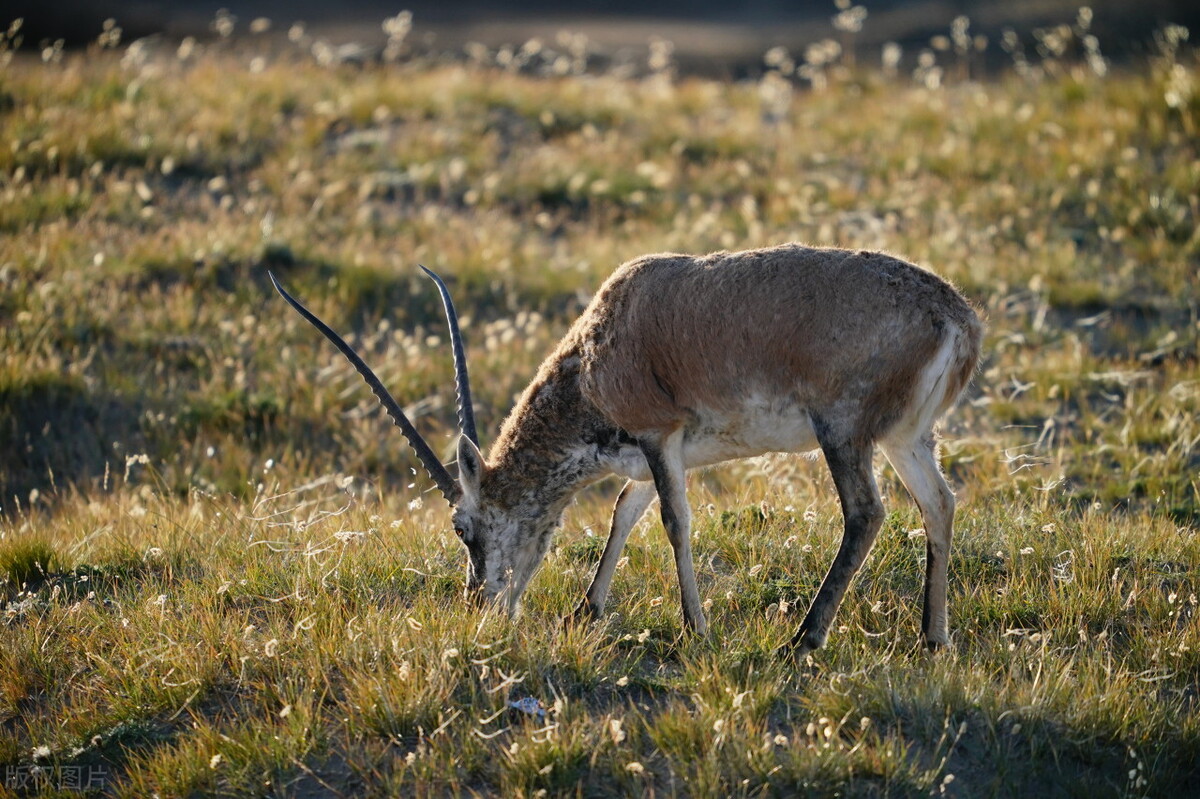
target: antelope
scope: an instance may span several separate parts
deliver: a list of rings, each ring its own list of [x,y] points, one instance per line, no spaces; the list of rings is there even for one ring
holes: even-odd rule
[[[983,325],[974,310],[952,286],[930,272],[885,253],[787,245],[734,253],[649,255],[625,263],[610,276],[525,389],[485,458],[479,446],[462,337],[450,293],[439,275],[420,267],[437,285],[447,318],[455,367],[459,429],[456,480],[355,351],[270,277],[281,296],[331,341],[361,374],[409,442],[452,510],[452,527],[467,549],[467,595],[516,615],[524,590],[543,559],[568,503],[579,489],[613,474],[627,478],[613,509],[610,532],[593,580],[572,618],[587,619],[602,615],[623,546],[656,495],[674,556],[685,626],[702,635],[708,627],[693,567],[685,473],[692,468],[774,452],[822,451],[831,472],[843,514],[844,530],[839,549],[787,651],[800,658],[823,645],[842,598],[873,545],[885,513],[872,471],[872,453],[878,444],[919,507],[925,527],[927,552],[922,631],[929,649],[948,645],[947,573],[956,500],[939,467],[935,426],[963,392],[979,360]]]

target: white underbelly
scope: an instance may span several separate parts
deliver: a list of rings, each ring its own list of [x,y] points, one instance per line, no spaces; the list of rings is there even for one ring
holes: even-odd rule
[[[693,422],[684,429],[683,458],[686,469],[708,466],[721,462],[753,457],[772,452],[809,452],[819,447],[809,413],[798,404],[784,401],[767,401],[751,394],[736,409],[716,411],[703,409],[696,413]],[[646,460],[636,445],[628,445],[606,459],[606,466],[614,473],[636,480],[649,480],[650,475]]]
[[[730,411],[717,412],[701,411],[695,423],[686,428],[683,446],[683,456],[687,468],[705,466],[723,461],[752,457],[771,452],[804,452],[816,449],[818,445],[810,416],[805,409],[793,403],[764,401],[749,396],[740,408]]]

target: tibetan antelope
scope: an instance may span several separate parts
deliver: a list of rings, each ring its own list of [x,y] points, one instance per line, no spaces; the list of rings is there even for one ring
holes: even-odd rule
[[[422,266],[439,290],[447,316],[455,364],[460,432],[456,481],[354,350],[271,278],[278,292],[350,360],[397,423],[451,507],[454,530],[467,548],[467,592],[479,600],[495,601],[512,614],[576,491],[610,474],[628,478],[615,504],[608,541],[576,617],[602,613],[622,548],[635,524],[656,495],[678,572],[684,622],[701,634],[707,625],[694,573],[685,474],[691,468],[773,452],[823,451],[845,516],[839,550],[789,648],[799,656],[822,646],[848,585],[872,547],[884,514],[872,470],[873,449],[879,445],[920,508],[928,540],[922,634],[931,649],[947,643],[947,574],[955,501],[937,462],[934,426],[964,390],[979,360],[982,325],[974,310],[949,284],[927,271],[882,253],[791,245],[699,257],[671,254],[645,256],[623,265],[607,280],[520,397],[486,459],[479,448],[462,339],[450,295],[441,278]]]

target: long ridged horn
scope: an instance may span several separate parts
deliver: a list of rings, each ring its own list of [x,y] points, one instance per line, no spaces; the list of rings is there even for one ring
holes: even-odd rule
[[[451,339],[454,362],[460,432],[479,448],[479,441],[476,429],[466,358],[456,311],[446,285],[438,275],[422,265],[417,265],[436,283],[443,302]]]
[[[272,273],[267,272],[277,292],[302,316],[336,346],[359,373],[408,441],[428,473],[448,502],[453,505],[461,495],[461,488],[406,416],[400,406],[383,385],[379,379],[354,350],[333,330],[286,291]]]

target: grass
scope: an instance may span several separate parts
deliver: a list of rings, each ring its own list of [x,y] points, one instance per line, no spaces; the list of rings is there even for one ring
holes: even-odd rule
[[[8,789],[26,793],[87,792],[106,795],[564,795],[1147,796],[1200,794],[1200,538],[1200,223],[1196,53],[1165,36],[1154,57],[1098,73],[1083,62],[1036,58],[980,83],[826,66],[827,86],[715,82],[657,74],[556,77],[445,60],[321,66],[303,52],[236,45],[71,53],[43,62],[20,52],[0,70],[0,413],[0,576],[5,628],[0,647],[0,756]],[[683,634],[669,549],[654,518],[633,533],[606,617],[592,627],[562,625],[592,575],[615,485],[582,494],[514,622],[463,606],[463,555],[441,505],[355,374],[269,290],[268,267],[360,349],[442,452],[453,449],[452,371],[436,294],[414,267],[419,261],[447,275],[463,316],[484,443],[537,365],[610,270],[642,252],[750,247],[794,239],[899,252],[956,281],[989,318],[985,360],[972,392],[947,422],[945,464],[961,498],[950,590],[954,647],[931,658],[917,641],[924,551],[919,514],[881,461],[888,517],[879,542],[847,598],[828,646],[801,665],[771,655],[795,628],[837,546],[841,518],[822,464],[776,457],[697,474],[691,484],[697,569],[713,629],[704,639]],[[510,707],[525,696],[539,700],[541,715]]]

